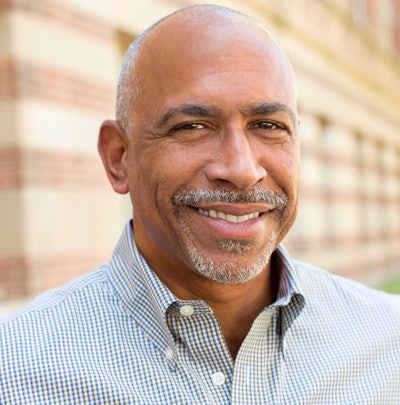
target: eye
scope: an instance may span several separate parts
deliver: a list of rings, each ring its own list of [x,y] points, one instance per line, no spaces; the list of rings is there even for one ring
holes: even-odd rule
[[[267,130],[284,130],[286,129],[285,126],[274,121],[268,121],[261,121],[254,123],[251,127],[255,129],[257,128]]]
[[[164,134],[178,141],[194,141],[202,139],[208,136],[213,132],[213,128],[209,123],[201,121],[188,121],[184,122],[181,122],[174,125]]]
[[[259,137],[266,142],[283,143],[288,141],[292,135],[291,127],[287,125],[277,121],[269,119],[262,119],[251,122],[249,128],[253,134]]]
[[[179,125],[173,128],[175,129],[172,129],[176,131],[183,130],[200,130],[205,128],[205,125],[201,123],[197,122],[187,122],[189,123],[184,123]]]

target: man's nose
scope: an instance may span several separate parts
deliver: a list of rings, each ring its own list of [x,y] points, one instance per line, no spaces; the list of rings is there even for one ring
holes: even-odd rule
[[[243,130],[239,128],[231,128],[220,135],[218,140],[210,152],[213,156],[206,169],[206,174],[209,181],[228,182],[240,189],[247,189],[253,187],[267,176],[266,168],[262,166],[261,161],[262,152],[260,149],[260,144]]]

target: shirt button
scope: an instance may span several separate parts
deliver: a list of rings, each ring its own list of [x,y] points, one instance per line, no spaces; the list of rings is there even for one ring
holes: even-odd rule
[[[224,374],[221,372],[217,372],[212,375],[212,381],[214,385],[219,386],[223,385],[224,384],[226,379]]]
[[[165,359],[168,360],[172,360],[174,356],[174,353],[172,349],[171,348],[167,348],[165,352]]]
[[[180,308],[180,314],[183,316],[191,316],[194,312],[194,308],[190,305],[185,305]]]

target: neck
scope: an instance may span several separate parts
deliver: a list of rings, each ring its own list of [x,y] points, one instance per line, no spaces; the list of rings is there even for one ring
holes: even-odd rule
[[[201,300],[206,302],[212,309],[219,321],[223,335],[233,358],[235,358],[240,347],[256,318],[264,308],[272,303],[276,298],[279,282],[279,267],[272,255],[269,263],[259,275],[253,279],[244,283],[232,284],[219,283],[208,279],[198,274],[178,260],[172,258],[164,252],[160,251],[160,247],[155,245],[151,238],[142,230],[141,226],[136,226],[135,231],[135,240],[144,257],[149,265],[161,280],[175,296],[182,300]]]
[[[276,298],[279,280],[279,273],[276,266],[272,264],[254,279],[245,283],[237,284],[224,284],[211,281],[192,273],[186,282],[180,282],[174,277],[166,278],[164,273],[160,275],[162,280],[176,297],[183,300],[204,300],[212,309],[219,321],[221,329],[233,359],[235,358],[255,319],[265,307],[271,304]],[[189,290],[187,286],[191,286]]]

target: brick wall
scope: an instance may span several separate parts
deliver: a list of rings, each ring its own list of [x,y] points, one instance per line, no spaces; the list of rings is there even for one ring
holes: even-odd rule
[[[159,18],[179,7],[197,2],[186,0],[152,0],[140,2],[126,0],[94,2],[76,0],[0,0],[0,118],[2,129],[0,144],[0,300],[35,294],[65,282],[108,258],[124,223],[132,215],[128,199],[115,195],[108,184],[96,151],[98,128],[103,119],[114,116],[115,87],[122,55],[128,41]],[[270,27],[288,52],[298,77],[303,163],[302,200],[298,220],[285,242],[293,256],[318,264],[332,271],[370,283],[400,274],[400,72],[400,2],[396,0],[295,0],[228,0],[215,3],[231,6],[253,15]]]

